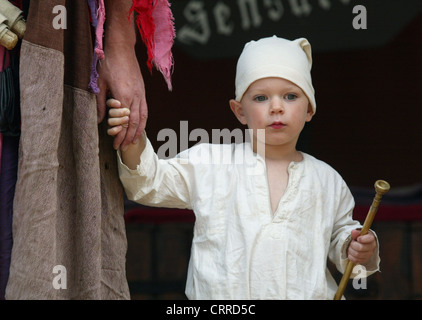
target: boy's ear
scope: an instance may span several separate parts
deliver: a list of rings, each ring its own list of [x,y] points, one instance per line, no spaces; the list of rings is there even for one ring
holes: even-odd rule
[[[244,125],[248,124],[247,123],[246,120],[242,107],[241,103],[233,99],[232,98],[229,102],[231,110],[239,121]]]
[[[314,112],[311,104],[309,102],[308,106],[308,110],[307,113],[306,122],[310,122],[314,114]]]

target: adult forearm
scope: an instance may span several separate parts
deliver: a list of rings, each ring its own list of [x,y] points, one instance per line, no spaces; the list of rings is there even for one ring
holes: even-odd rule
[[[128,18],[130,9],[132,5],[132,0],[105,0],[106,17],[105,30],[105,44],[109,46],[116,44],[119,46],[134,46],[136,42],[136,33],[134,19],[133,14],[129,20]]]

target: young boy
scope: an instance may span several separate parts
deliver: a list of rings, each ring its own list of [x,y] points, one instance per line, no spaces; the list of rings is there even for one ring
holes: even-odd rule
[[[219,145],[215,144],[199,144],[168,160],[158,159],[146,135],[138,142],[119,152],[119,173],[128,197],[144,205],[193,209],[196,217],[186,289],[188,299],[333,299],[337,286],[327,267],[327,258],[334,262],[340,271],[344,271],[348,258],[365,266],[368,275],[379,269],[378,244],[373,232],[358,237],[360,224],[352,219],[354,201],[347,186],[339,174],[328,165],[296,149],[298,138],[306,122],[310,121],[315,113],[316,106],[310,72],[312,63],[310,43],[304,38],[291,41],[274,36],[247,43],[238,61],[236,75],[236,100],[230,100],[231,110],[242,124],[247,125],[252,136],[251,143]],[[128,108],[122,108],[119,101],[109,100],[109,135],[116,135],[128,122]],[[232,155],[242,154],[245,161],[217,161],[225,153]]]

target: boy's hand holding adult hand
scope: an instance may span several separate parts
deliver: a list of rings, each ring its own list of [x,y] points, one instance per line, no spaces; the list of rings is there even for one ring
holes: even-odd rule
[[[128,128],[129,124],[130,109],[122,106],[121,102],[115,99],[108,99],[106,103],[107,107],[109,107],[109,113],[108,124],[110,128],[106,132],[111,136],[116,136],[126,128]],[[120,147],[119,141],[115,139],[113,145],[116,150]]]

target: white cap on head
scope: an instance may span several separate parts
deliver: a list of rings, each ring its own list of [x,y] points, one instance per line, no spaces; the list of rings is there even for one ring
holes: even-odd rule
[[[236,88],[236,100],[240,101],[248,87],[255,81],[263,78],[272,77],[279,77],[290,81],[302,89],[308,98],[314,113],[316,112],[315,92],[312,83],[311,73],[312,61],[312,53],[310,43],[304,38],[300,38],[292,41],[274,36],[273,37],[263,38],[257,41],[251,41],[246,44],[238,60],[237,65],[235,84]]]

